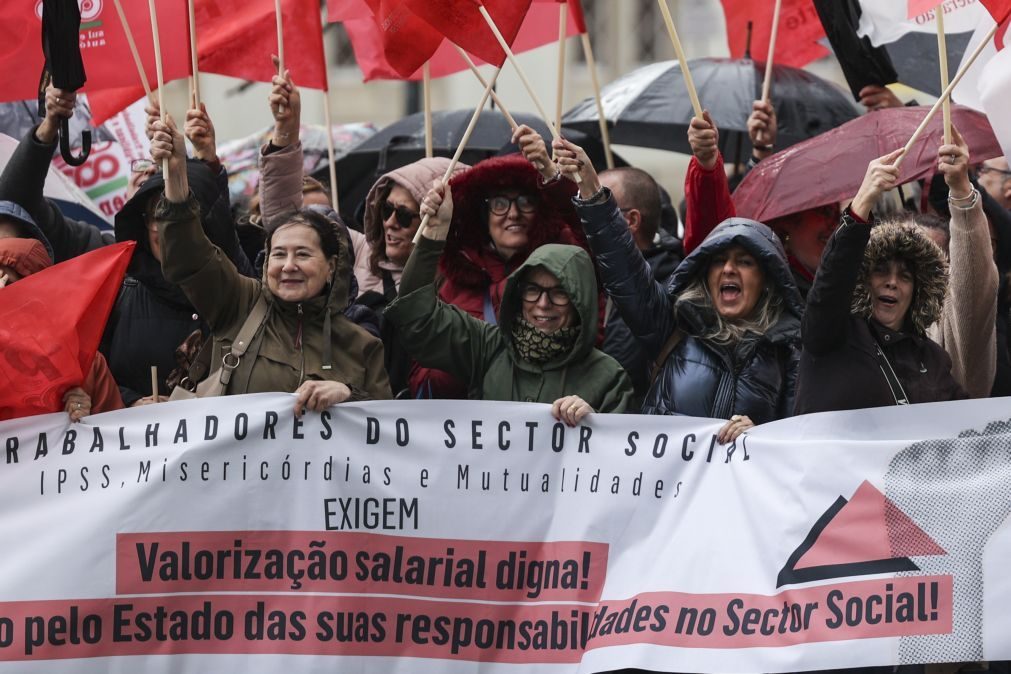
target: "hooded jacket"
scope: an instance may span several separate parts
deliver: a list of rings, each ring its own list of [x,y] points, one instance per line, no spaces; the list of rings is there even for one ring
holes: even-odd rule
[[[571,181],[559,180],[543,185],[539,174],[523,156],[514,154],[485,160],[451,180],[454,208],[452,224],[439,267],[442,278],[438,291],[439,298],[480,319],[492,318],[498,315],[507,277],[523,263],[532,251],[547,243],[585,245],[570,199],[576,188]],[[505,190],[517,190],[540,196],[540,202],[533,225],[528,229],[528,246],[505,261],[494,249],[488,229],[486,198]],[[439,398],[457,398],[465,395],[465,388],[460,382],[437,371],[416,367],[410,375],[411,393]]]
[[[593,264],[585,250],[575,246],[547,244],[537,249],[509,276],[504,285],[499,324],[492,325],[438,299],[432,281],[444,243],[422,238],[412,254],[402,280],[400,296],[386,310],[386,318],[395,324],[415,359],[424,366],[438,368],[465,382],[469,399],[550,403],[567,395],[579,395],[598,412],[625,412],[631,399],[632,387],[628,376],[617,362],[594,347],[598,314],[598,296]],[[519,285],[528,269],[540,265],[558,278],[560,285],[569,292],[581,326],[576,342],[569,351],[544,364],[531,363],[518,355],[511,336],[514,323],[521,314]]]
[[[717,418],[740,414],[749,416],[756,425],[788,416],[792,408],[799,351],[799,331],[802,306],[781,243],[769,227],[740,217],[727,220],[709,234],[679,266],[666,287],[652,278],[649,266],[637,250],[626,223],[610,192],[605,190],[605,199],[595,204],[576,204],[607,292],[649,359],[655,362],[676,329],[683,336],[665,361],[646,395],[642,412],[648,414],[673,414]],[[763,335],[731,345],[720,345],[702,337],[711,319],[707,311],[678,299],[685,289],[706,272],[711,257],[733,245],[743,246],[763,267],[767,284],[774,284],[784,304],[779,320]]]
[[[940,318],[947,291],[947,264],[940,249],[914,225],[893,223],[876,226],[859,222],[848,211],[828,244],[809,296],[803,322],[803,352],[799,376],[796,410],[798,414],[893,405],[897,401],[881,368],[885,367],[878,355],[879,348],[895,373],[910,403],[937,402],[969,397],[951,375],[951,360],[945,350],[926,336],[926,329]],[[870,272],[878,264],[898,257],[913,267],[914,291],[902,330],[896,331],[884,326],[871,316],[873,303],[869,287]]]
[[[399,285],[403,267],[387,258],[385,252],[385,232],[381,212],[382,206],[394,184],[406,189],[418,204],[422,202],[435,180],[442,178],[450,164],[450,159],[438,157],[423,159],[386,173],[373,185],[366,198],[364,210],[364,236],[355,251],[355,275],[362,293],[373,291],[385,295],[388,302],[396,296],[395,290]],[[453,175],[458,175],[471,167],[461,163],[456,166]],[[393,293],[387,292],[392,283]]]
[[[159,375],[159,395],[171,394],[165,379],[177,366],[174,350],[196,330],[209,333],[204,316],[186,296],[182,288],[165,278],[159,263],[149,249],[145,212],[149,200],[158,198],[164,188],[164,178],[158,173],[147,180],[115,217],[116,241],[138,241],[116,305],[110,317],[102,345],[125,402],[129,406],[141,398],[151,395],[150,368],[156,365]],[[202,161],[189,160],[186,165],[193,195],[199,208],[199,220],[211,241],[230,251],[230,262],[245,273],[252,273],[251,266],[239,247],[229,214],[220,212],[222,195],[217,179]]]
[[[162,263],[166,278],[179,285],[210,326],[214,340],[211,361],[215,365],[226,353],[260,297],[268,303],[267,315],[233,374],[226,394],[238,394],[275,391],[293,392],[306,380],[327,380],[345,383],[352,391],[352,400],[390,398],[390,387],[383,364],[383,348],[380,341],[349,320],[343,312],[348,303],[351,261],[349,247],[342,238],[336,268],[329,281],[329,291],[300,303],[286,302],[274,296],[267,287],[265,266],[263,280],[256,280],[241,275],[204,233],[200,226],[196,202],[172,203],[162,197],[156,211],[162,245]]]

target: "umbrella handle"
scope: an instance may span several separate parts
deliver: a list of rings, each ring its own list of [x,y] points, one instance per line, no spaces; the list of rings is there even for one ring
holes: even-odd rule
[[[60,148],[61,156],[68,165],[76,167],[82,165],[87,159],[90,153],[92,139],[90,130],[84,130],[82,134],[82,152],[80,156],[74,156],[71,151],[70,144],[70,140],[69,119],[65,118],[61,120],[60,129]]]

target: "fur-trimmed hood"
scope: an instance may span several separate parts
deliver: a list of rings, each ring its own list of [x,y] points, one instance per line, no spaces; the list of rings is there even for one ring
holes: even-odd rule
[[[928,327],[940,319],[948,287],[948,265],[940,248],[913,223],[887,222],[874,227],[862,261],[859,279],[853,295],[852,313],[866,317],[872,315],[872,300],[869,288],[870,271],[878,265],[894,258],[903,259],[912,268],[914,280],[914,292],[904,324],[920,336],[924,336]]]
[[[575,185],[567,181],[571,189],[557,186],[541,188],[539,172],[521,155],[514,154],[481,161],[468,171],[454,177],[450,183],[453,191],[454,209],[452,224],[440,265],[441,273],[458,285],[466,287],[484,287],[490,278],[482,259],[489,255],[495,256],[488,231],[485,199],[501,190],[516,189],[539,196],[540,202],[534,225],[530,230],[527,249],[516,255],[510,263],[521,264],[532,251],[547,243],[583,243],[578,217],[571,200],[576,190]]]

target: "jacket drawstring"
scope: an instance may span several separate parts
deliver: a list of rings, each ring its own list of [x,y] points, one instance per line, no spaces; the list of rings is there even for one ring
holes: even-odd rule
[[[331,313],[328,305],[325,310],[325,314],[323,326],[323,336],[322,359],[321,370],[328,371],[332,369],[332,352]]]

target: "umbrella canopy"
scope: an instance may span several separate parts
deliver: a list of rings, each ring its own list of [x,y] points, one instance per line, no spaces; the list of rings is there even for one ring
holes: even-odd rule
[[[360,221],[360,208],[374,182],[383,174],[419,160],[425,157],[424,113],[415,113],[395,122],[351,149],[335,162],[342,209],[346,213],[354,213],[356,220]],[[484,110],[461,158],[462,163],[472,165],[491,156],[518,151],[509,141],[513,132],[504,115],[499,110]],[[472,109],[433,112],[433,148],[435,156],[453,157],[473,114]],[[565,134],[573,142],[582,145],[595,165],[604,166],[603,149],[599,140],[586,138],[582,133]],[[523,113],[513,113],[516,123],[528,125],[550,142],[550,131],[539,117]],[[313,175],[321,180],[328,180],[328,168],[325,164]],[[616,157],[616,165],[627,166],[626,162]]]
[[[734,193],[733,198],[739,215],[766,222],[775,218],[852,198],[859,189],[869,162],[905,145],[928,111],[926,107],[901,107],[874,111],[827,133],[794,146],[765,159],[747,175]],[[985,115],[963,106],[952,106],[953,123],[967,143],[972,161],[976,162],[1002,155],[1001,148]],[[938,147],[943,144],[942,116],[937,115],[903,161],[900,174],[900,184],[926,177],[935,171]]]
[[[614,143],[657,148],[688,153],[687,129],[694,114],[677,61],[667,61],[642,67],[606,86],[602,92],[603,107]],[[801,69],[777,65],[773,69],[772,101],[777,110],[779,147],[787,147],[851,120],[859,114],[855,105],[839,87]],[[735,147],[738,142],[747,143],[747,120],[751,113],[753,101],[760,98],[765,66],[748,59],[736,60],[712,58],[693,59],[688,63],[703,106],[709,110],[720,131],[721,147]],[[564,116],[563,125],[599,136],[596,102],[591,98],[583,101]]]
[[[76,91],[84,85],[86,78],[80,47],[80,31],[81,15],[77,0],[42,0],[42,44],[45,57],[45,66],[39,93],[40,107],[40,116],[44,114],[44,86],[47,72],[55,87],[68,91]],[[69,121],[63,118],[60,125],[60,151],[65,161],[72,166],[79,166],[86,161],[91,145],[91,135],[89,131],[82,132],[82,155],[74,156],[70,149]]]

